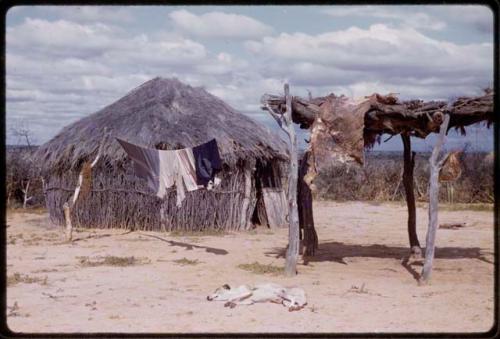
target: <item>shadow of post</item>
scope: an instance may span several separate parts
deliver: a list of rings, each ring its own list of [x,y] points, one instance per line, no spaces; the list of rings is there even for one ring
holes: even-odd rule
[[[204,246],[201,246],[182,242],[170,240],[154,235],[150,234],[140,233],[141,235],[151,237],[168,243],[172,246],[176,246],[183,247],[188,250],[192,250],[193,248],[204,249],[206,252],[218,255],[225,255],[229,252],[223,249],[222,249]]]
[[[349,257],[358,258],[381,258],[402,260],[402,264],[417,281],[420,275],[412,266],[408,261],[408,256],[410,252],[409,247],[378,245],[379,244],[369,245],[346,244],[341,242],[326,242],[320,244],[315,256],[309,256],[304,259],[304,263],[322,262],[329,261],[347,265],[345,258]],[[440,259],[476,259],[493,265],[493,262],[484,256],[493,253],[482,250],[478,247],[436,247],[435,258]],[[277,258],[285,258],[285,249],[276,247],[265,253],[267,256],[271,256]]]

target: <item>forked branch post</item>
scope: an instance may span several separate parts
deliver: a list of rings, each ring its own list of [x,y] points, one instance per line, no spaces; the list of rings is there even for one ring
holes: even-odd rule
[[[430,165],[429,196],[429,207],[428,211],[429,219],[428,229],[426,239],[425,259],[423,269],[421,274],[420,281],[422,283],[428,282],[431,274],[435,250],[435,241],[438,224],[438,209],[439,187],[439,172],[443,164],[446,157],[439,158],[450,119],[449,115],[445,113],[444,119],[440,127],[440,132],[430,158],[429,161]]]
[[[276,121],[289,137],[289,147],[290,163],[288,179],[288,197],[289,213],[288,217],[289,227],[289,242],[286,254],[285,274],[288,276],[294,276],[298,273],[296,268],[299,252],[299,220],[297,200],[298,168],[298,153],[296,136],[292,118],[292,97],[290,96],[289,85],[285,83],[284,87],[285,99],[285,111],[272,107],[263,100],[264,107]]]
[[[64,203],[63,208],[66,224],[66,240],[71,242],[72,238],[72,233],[73,227],[71,217],[71,213],[80,195],[81,188],[83,183],[84,175],[84,169],[82,168],[78,178],[78,182],[73,195],[73,198]],[[90,165],[90,168],[93,168],[98,162],[102,154],[104,145],[107,139],[108,133],[107,129],[105,126],[103,138],[101,140],[96,157]]]

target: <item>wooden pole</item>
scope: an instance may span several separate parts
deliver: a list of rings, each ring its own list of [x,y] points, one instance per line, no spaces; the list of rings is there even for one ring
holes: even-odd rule
[[[67,242],[72,240],[72,231],[73,227],[72,226],[71,215],[71,211],[70,204],[67,202],[66,201],[63,205],[64,214],[66,223],[65,234]]]
[[[318,237],[314,226],[312,193],[310,188],[304,180],[304,177],[308,171],[309,166],[309,162],[308,160],[311,155],[311,151],[307,151],[304,155],[300,163],[299,172],[297,196],[299,219],[299,225],[303,232],[303,245],[305,249],[303,252],[303,257],[314,256],[315,252],[318,247]]]
[[[292,116],[292,98],[289,92],[289,85],[285,83],[284,88],[286,109],[284,113],[273,109],[266,100],[261,100],[265,108],[289,137],[289,145],[290,163],[288,181],[288,196],[289,214],[288,218],[289,224],[289,242],[286,254],[285,274],[288,276],[295,276],[297,273],[296,266],[299,253],[299,239],[300,235],[299,226],[299,218],[298,214],[297,197],[298,167],[298,152],[297,143]]]
[[[78,183],[73,194],[73,198],[69,200],[63,204],[63,208],[66,224],[66,241],[72,241],[72,231],[73,227],[71,219],[71,214],[74,207],[78,199],[81,189],[83,181],[83,168],[80,172],[78,179]],[[102,154],[104,145],[108,135],[107,133],[107,129],[105,126],[104,131],[104,135],[100,143],[96,157],[91,164],[91,169],[96,165]]]
[[[285,83],[284,87],[286,103],[286,109],[284,117],[286,127],[290,140],[289,147],[290,159],[290,163],[288,187],[289,217],[289,243],[286,257],[285,274],[288,276],[293,276],[297,274],[296,266],[299,253],[299,223],[297,201],[298,162],[298,153],[296,136],[292,119],[292,114],[291,97],[289,93],[289,85]]]
[[[27,202],[33,198],[29,196],[29,193],[30,179],[28,179],[25,187],[23,183],[22,185],[23,199],[23,209],[26,209],[27,205]]]
[[[244,170],[245,180],[245,187],[240,218],[240,224],[239,229],[248,229],[251,223],[251,214],[249,214],[249,207],[251,195],[252,183],[252,170],[251,166],[247,163]]]
[[[413,172],[414,174],[415,152],[411,152],[411,142],[410,135],[404,132],[401,136],[404,148],[404,158],[403,181],[408,212],[408,223],[407,223],[409,239],[411,251],[410,255],[416,259],[421,259],[422,253],[416,230],[416,207],[414,191],[414,179]]]
[[[426,240],[425,259],[419,283],[424,283],[429,281],[432,269],[435,249],[435,241],[438,224],[438,211],[439,189],[439,172],[446,158],[444,156],[440,161],[438,159],[444,140],[445,135],[449,124],[450,116],[445,114],[444,119],[441,125],[439,135],[429,160],[430,166],[429,208],[428,212],[429,218],[429,222]]]

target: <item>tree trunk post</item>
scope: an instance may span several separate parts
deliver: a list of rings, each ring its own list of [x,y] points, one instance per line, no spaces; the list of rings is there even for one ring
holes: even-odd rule
[[[23,198],[23,209],[26,209],[27,205],[27,202],[33,198],[31,197],[29,197],[29,192],[30,180],[27,180],[26,187],[22,186]]]
[[[73,226],[72,228],[71,214],[71,210],[70,206],[68,202],[65,202],[63,206],[64,213],[66,224],[65,232],[66,238],[66,240],[70,242],[72,239],[72,232]]]
[[[312,193],[311,190],[304,180],[304,176],[308,171],[308,159],[311,155],[310,151],[307,151],[304,155],[300,163],[299,172],[297,196],[299,220],[299,225],[303,232],[303,239],[302,243],[305,248],[303,252],[303,257],[314,256],[315,252],[318,247],[318,237],[314,226]]]
[[[251,223],[251,215],[248,210],[250,202],[252,185],[252,167],[247,163],[244,170],[245,182],[244,196],[242,204],[239,229],[248,229]]]
[[[295,276],[297,273],[296,266],[299,253],[299,239],[300,235],[297,199],[298,165],[298,154],[297,143],[292,116],[292,98],[289,92],[289,85],[285,83],[284,88],[286,109],[284,113],[278,110],[275,111],[263,97],[261,102],[263,103],[265,109],[267,110],[289,137],[289,145],[290,163],[288,179],[288,190],[287,195],[288,199],[289,211],[288,219],[289,225],[289,242],[286,254],[285,274],[288,276]]]
[[[289,214],[289,243],[286,257],[285,274],[288,276],[295,276],[297,273],[296,266],[299,253],[299,224],[297,200],[298,163],[298,153],[296,136],[292,119],[291,97],[289,91],[289,85],[285,83],[284,87],[286,103],[286,110],[284,118],[290,141],[289,145],[290,161],[288,188]]]
[[[83,169],[79,172],[78,183],[73,194],[73,198],[69,200],[63,204],[63,208],[66,224],[66,237],[67,241],[72,241],[72,231],[73,227],[71,219],[71,214],[74,207],[75,206],[79,196],[83,182]],[[104,127],[104,134],[101,140],[96,157],[89,167],[93,168],[97,163],[101,156],[103,152],[103,148],[106,140],[108,136],[108,131],[107,127]]]
[[[415,259],[421,259],[422,253],[416,230],[416,207],[414,191],[414,176],[415,152],[411,152],[411,140],[409,134],[404,133],[400,135],[403,141],[404,151],[403,186],[404,184],[406,202],[408,211],[408,223],[407,223],[410,246],[410,256]]]
[[[444,140],[450,118],[449,114],[445,114],[444,119],[441,125],[439,135],[429,160],[430,166],[429,200],[429,208],[428,212],[429,218],[429,224],[426,238],[425,259],[419,283],[425,283],[429,281],[431,274],[435,249],[435,241],[438,225],[438,213],[439,191],[439,172],[446,158],[444,156],[440,161],[438,159]]]

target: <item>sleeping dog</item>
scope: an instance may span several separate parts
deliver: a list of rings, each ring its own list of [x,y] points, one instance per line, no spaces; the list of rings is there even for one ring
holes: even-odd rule
[[[306,297],[304,290],[296,287],[290,288],[286,288],[276,284],[270,283],[256,285],[254,288],[248,285],[242,285],[236,288],[231,288],[228,284],[224,284],[222,287],[217,288],[211,295],[207,296],[207,300],[212,301],[226,301],[224,306],[233,308],[237,305],[249,305],[262,302],[270,302],[282,304],[291,311],[299,310],[307,304]]]

